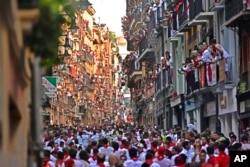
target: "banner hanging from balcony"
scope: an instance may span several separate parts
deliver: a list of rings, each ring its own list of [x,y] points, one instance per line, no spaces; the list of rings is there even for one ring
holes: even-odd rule
[[[58,78],[55,76],[44,76],[46,77],[42,77],[42,84],[45,89],[43,90],[45,90],[44,93],[46,97],[51,98],[56,98],[57,96],[57,86]]]

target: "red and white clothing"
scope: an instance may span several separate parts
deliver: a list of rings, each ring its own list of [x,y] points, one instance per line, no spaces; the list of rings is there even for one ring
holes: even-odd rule
[[[165,157],[161,158],[162,157],[158,157],[153,160],[153,161],[159,165],[161,166],[159,167],[172,167],[172,165],[171,160]]]
[[[98,151],[100,152],[98,153],[102,153],[106,155],[105,156],[106,162],[108,160],[110,155],[113,154],[114,150],[114,148],[106,145],[107,146],[104,146],[100,147]]]
[[[139,161],[138,159],[129,159],[131,160],[126,160],[124,163],[124,167],[141,167],[143,163],[143,161]]]

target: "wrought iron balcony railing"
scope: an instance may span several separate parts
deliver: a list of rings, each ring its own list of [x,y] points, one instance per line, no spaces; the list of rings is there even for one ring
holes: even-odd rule
[[[204,12],[205,12],[203,8],[204,4],[203,6],[203,1],[194,1],[196,2],[192,1],[188,1],[190,2],[189,6],[190,4],[190,11],[189,9],[190,13],[190,20],[194,19],[196,15],[197,16],[199,13]]]
[[[148,38],[146,37],[145,36],[142,40],[142,41],[139,46],[139,56],[148,48],[151,46],[148,46]]]
[[[183,3],[179,8],[176,14],[174,14],[175,18],[177,14],[178,15],[178,19],[180,27],[185,21],[188,21],[189,17],[189,12],[190,14],[189,10],[190,12],[189,7],[190,7],[188,3],[186,2],[188,1],[184,1]],[[177,19],[176,17],[175,19]]]
[[[243,10],[243,8],[242,1],[238,0],[226,0],[225,3],[225,19],[226,21],[230,19],[241,11]]]
[[[141,72],[142,68],[141,64],[139,63],[141,62],[136,59],[135,59],[131,62],[130,67],[130,74],[133,74],[135,72]]]

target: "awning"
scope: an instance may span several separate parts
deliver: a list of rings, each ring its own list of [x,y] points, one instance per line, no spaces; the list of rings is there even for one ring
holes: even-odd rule
[[[194,26],[199,25],[208,24],[209,21],[207,20],[198,20],[194,19],[192,20],[187,24],[190,26]]]
[[[138,61],[146,61],[144,60],[148,61],[146,60],[151,61],[155,59],[155,58],[154,54],[155,50],[156,49],[150,48],[146,48],[143,53],[139,56]]]
[[[200,12],[195,18],[195,20],[209,20],[213,19],[214,13],[215,12]]]
[[[181,32],[186,32],[190,30],[192,28],[188,26],[188,22],[190,21],[186,20],[179,28],[178,31]]]
[[[177,37],[169,37],[166,41],[167,43],[172,42],[176,42],[180,39]]]

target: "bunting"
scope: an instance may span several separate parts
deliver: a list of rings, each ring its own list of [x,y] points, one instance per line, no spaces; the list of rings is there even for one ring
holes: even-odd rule
[[[187,20],[191,19],[190,18],[190,5],[189,0],[186,0],[186,8],[187,16]]]

